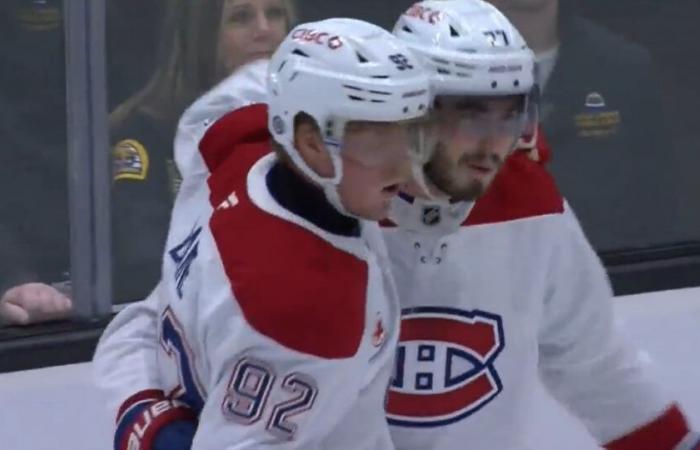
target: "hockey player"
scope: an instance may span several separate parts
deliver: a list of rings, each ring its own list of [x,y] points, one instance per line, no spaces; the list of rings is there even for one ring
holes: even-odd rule
[[[202,120],[203,134],[197,157],[210,173],[202,185],[202,173],[190,172],[183,185],[167,244],[162,281],[149,300],[157,327],[158,349],[152,361],[141,361],[153,372],[146,381],[135,379],[129,372],[145,369],[109,341],[133,315],[128,307],[107,330],[95,362],[97,373],[118,372],[101,380],[105,388],[133,393],[120,408],[115,441],[116,449],[351,449],[384,450],[392,448],[382,409],[398,336],[399,311],[393,283],[386,270],[386,256],[375,220],[385,217],[392,197],[410,176],[409,144],[431,102],[428,77],[405,46],[388,32],[367,23],[349,19],[332,19],[301,25],[292,31],[272,58],[268,75],[267,105],[255,104],[241,108],[210,124]],[[256,85],[243,73],[247,87]],[[267,124],[275,139],[271,148]]]
[[[611,293],[604,270],[542,164],[548,155],[541,146],[511,153],[518,137],[532,125],[532,55],[517,32],[497,10],[478,0],[420,2],[401,17],[395,29],[434,69],[435,113],[439,119],[442,141],[426,166],[422,184],[433,190],[434,197],[450,197],[451,203],[423,198],[419,186],[407,186],[393,207],[384,231],[403,309],[403,320],[394,376],[389,390],[387,411],[397,449],[521,449],[538,379],[581,419],[598,441],[611,449],[686,449],[696,441],[676,404],[651,379],[636,355],[618,335],[613,325]],[[149,333],[149,312],[138,317],[144,322],[104,342],[147,361],[153,352],[153,333]],[[104,377],[113,376],[114,369],[104,371]]]
[[[538,380],[584,423],[600,444],[611,450],[662,450],[698,448],[700,437],[691,433],[676,403],[652,380],[637,354],[622,339],[613,325],[612,294],[605,271],[550,176],[532,156],[545,160],[547,154],[519,151],[508,157],[516,141],[512,126],[526,109],[526,95],[532,86],[533,55],[518,32],[496,8],[479,0],[448,0],[417,3],[399,18],[394,30],[431,68],[441,143],[425,170],[428,181],[452,198],[451,205],[419,198],[414,189],[396,199],[390,217],[395,227],[385,228],[385,236],[402,307],[402,326],[395,373],[388,397],[387,413],[396,447],[402,450],[482,450],[527,448],[525,426],[534,401]]]

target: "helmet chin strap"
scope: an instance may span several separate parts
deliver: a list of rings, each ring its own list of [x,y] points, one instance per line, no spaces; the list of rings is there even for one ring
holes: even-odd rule
[[[413,145],[410,149],[411,170],[415,183],[420,190],[420,194],[426,199],[436,203],[449,204],[449,196],[436,187],[425,175],[425,166],[431,159],[438,142],[437,137],[433,134],[429,134],[424,130],[416,129],[412,137]]]
[[[357,219],[361,219],[360,217],[349,212],[344,206],[340,197],[339,189],[339,184],[343,174],[343,165],[339,150],[339,146],[335,149],[329,149],[329,153],[333,165],[334,173],[333,182],[326,181],[321,183],[321,186],[328,201],[337,211],[346,216],[352,217]]]
[[[322,177],[317,173],[304,161],[299,152],[295,149],[292,151],[287,151],[296,167],[307,177],[320,187],[329,203],[339,212],[344,215],[355,218],[360,219],[360,217],[349,212],[342,203],[338,189],[338,187],[343,175],[343,168],[342,159],[340,155],[340,145],[333,141],[325,142],[330,156],[334,172],[333,177]]]

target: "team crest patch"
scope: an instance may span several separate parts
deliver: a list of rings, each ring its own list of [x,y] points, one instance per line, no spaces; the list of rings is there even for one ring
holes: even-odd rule
[[[617,133],[622,120],[620,111],[608,108],[609,106],[604,96],[598,92],[592,92],[586,95],[584,102],[584,111],[575,116],[574,120],[578,136],[584,138],[599,138],[613,135]]]
[[[15,12],[16,20],[21,28],[28,31],[42,32],[58,30],[62,22],[62,15],[61,4],[55,0],[32,0],[30,4],[18,8]]]
[[[453,308],[429,307],[417,307],[403,310],[399,345],[397,352],[395,371],[387,400],[387,416],[389,425],[407,427],[439,427],[460,421],[481,409],[496,398],[503,390],[502,383],[494,364],[497,357],[505,347],[504,330],[501,316],[477,310],[468,312]]]
[[[145,147],[139,141],[131,139],[121,141],[114,146],[113,153],[113,177],[114,181],[127,180],[134,180],[141,181],[145,180],[148,174],[149,164],[149,157]]]

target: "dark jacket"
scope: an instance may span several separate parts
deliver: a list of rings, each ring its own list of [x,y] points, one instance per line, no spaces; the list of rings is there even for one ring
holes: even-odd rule
[[[160,279],[160,264],[165,244],[174,197],[179,184],[179,177],[173,159],[173,143],[177,124],[155,118],[138,110],[111,132],[113,172],[112,207],[113,263],[113,280],[115,302],[143,299]]]
[[[553,149],[551,168],[562,191],[576,212],[594,246],[599,250],[643,247],[671,242],[678,238],[675,218],[678,213],[673,143],[664,122],[659,85],[654,75],[650,56],[645,50],[564,8],[560,24],[561,43],[559,57],[542,99],[542,117],[545,131]]]

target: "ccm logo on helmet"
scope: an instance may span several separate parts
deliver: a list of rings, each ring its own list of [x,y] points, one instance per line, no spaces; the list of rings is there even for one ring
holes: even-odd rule
[[[453,308],[418,307],[403,310],[400,339],[394,376],[387,398],[387,411],[388,421],[391,425],[409,427],[432,427],[443,426],[466,418],[493,400],[502,390],[502,383],[493,364],[505,345],[502,317],[478,310],[468,312]]]
[[[312,42],[321,45],[326,45],[333,50],[340,48],[343,44],[342,39],[338,36],[330,36],[330,34],[326,32],[321,32],[311,29],[305,28],[301,28],[292,33],[292,39],[299,41]]]
[[[438,11],[415,4],[406,12],[407,16],[419,18],[419,19],[430,23],[431,24],[435,24],[439,22],[441,18],[440,10]]]

